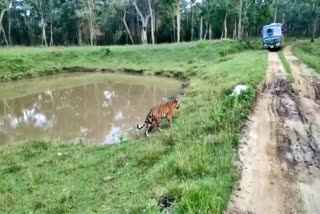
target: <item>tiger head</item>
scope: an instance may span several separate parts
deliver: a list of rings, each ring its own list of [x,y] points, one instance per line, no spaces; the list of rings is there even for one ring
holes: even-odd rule
[[[173,99],[175,106],[175,108],[178,109],[180,108],[180,101],[178,99],[174,98],[174,101]]]

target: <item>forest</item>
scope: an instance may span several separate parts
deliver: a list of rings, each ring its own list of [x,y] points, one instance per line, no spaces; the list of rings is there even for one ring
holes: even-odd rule
[[[279,22],[286,25],[286,34],[291,37],[307,37],[312,39],[319,35],[319,28],[320,0],[0,0],[0,46],[35,46],[40,45],[47,46],[98,45],[149,44],[166,43],[227,38],[243,40],[255,37],[259,37],[262,26],[273,22]]]

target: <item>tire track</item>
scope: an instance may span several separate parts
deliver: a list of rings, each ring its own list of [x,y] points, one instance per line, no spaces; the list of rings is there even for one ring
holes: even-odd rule
[[[320,197],[320,89],[320,76],[314,71],[298,60],[291,52],[291,47],[287,47],[284,51],[285,56],[290,66],[293,78],[294,79],[293,86],[297,92],[296,94],[298,106],[300,113],[305,119],[303,126],[301,127],[291,121],[286,121],[286,131],[289,139],[288,144],[288,148],[286,160],[289,163],[293,166],[295,176],[297,179],[297,184],[306,213],[320,213],[320,203],[318,202]]]

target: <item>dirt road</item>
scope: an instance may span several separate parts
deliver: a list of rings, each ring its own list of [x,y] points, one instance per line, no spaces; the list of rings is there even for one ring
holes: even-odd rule
[[[266,74],[265,82],[261,88],[255,109],[247,123],[247,127],[243,132],[239,154],[242,169],[240,182],[231,199],[226,213],[253,213],[260,214],[293,213],[320,213],[320,203],[316,203],[320,196],[320,126],[320,79],[317,74],[299,61],[291,52],[291,48],[287,47],[284,52],[290,65],[293,82],[289,81],[288,75],[282,65],[277,53],[270,52],[268,56],[268,68]]]
[[[320,213],[320,205],[319,201],[320,197],[320,76],[297,59],[292,53],[290,47],[285,49],[285,56],[290,64],[292,75],[294,79],[293,87],[298,91],[299,107],[304,120],[304,128],[300,130],[292,124],[288,124],[287,130],[291,141],[289,151],[292,155],[293,160],[291,160],[295,172],[298,178],[298,185],[299,189],[306,213]]]

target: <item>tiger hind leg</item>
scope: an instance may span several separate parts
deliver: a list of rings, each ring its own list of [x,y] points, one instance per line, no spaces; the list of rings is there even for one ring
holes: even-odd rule
[[[159,131],[161,132],[162,130],[160,126],[161,126],[161,119],[157,119],[156,121],[156,125]]]
[[[149,132],[152,131],[153,127],[153,125],[151,124],[147,124],[146,129],[146,130],[145,134],[147,138],[149,136]]]

